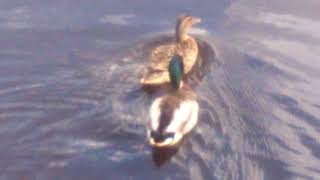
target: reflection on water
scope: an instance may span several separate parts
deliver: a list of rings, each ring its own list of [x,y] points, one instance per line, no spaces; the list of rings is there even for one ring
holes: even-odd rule
[[[320,175],[320,131],[319,66],[316,61],[320,50],[318,1],[259,1],[251,0],[221,1],[162,1],[98,1],[94,3],[84,0],[78,1],[76,9],[72,1],[38,1],[22,2],[5,0],[0,2],[0,163],[0,179],[199,179],[319,179]],[[192,31],[200,44],[202,56],[198,65],[199,71],[194,72],[190,82],[199,96],[200,111],[198,125],[189,135],[177,151],[163,152],[151,149],[146,143],[145,125],[148,120],[148,111],[152,95],[143,91],[138,83],[150,50],[159,43],[170,40],[170,33],[177,15],[185,12],[200,17],[204,20],[198,28]]]

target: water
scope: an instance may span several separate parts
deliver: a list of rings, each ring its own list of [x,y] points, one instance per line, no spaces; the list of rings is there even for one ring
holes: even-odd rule
[[[320,14],[318,10],[320,4],[317,0],[301,1],[294,0],[276,1],[235,0],[213,1],[134,1],[80,1],[76,3],[69,1],[17,1],[1,0],[0,5],[0,171],[0,179],[169,179],[320,179],[320,94],[318,90],[320,86],[320,67],[317,61],[320,54]],[[173,28],[175,17],[182,13],[189,13],[202,18],[202,23],[191,31],[202,44],[204,62],[193,83],[200,100],[200,113],[198,125],[172,157],[159,168],[153,162],[151,149],[146,145],[145,128],[151,97],[140,89],[137,81],[141,75],[148,52],[158,42],[163,41]]]

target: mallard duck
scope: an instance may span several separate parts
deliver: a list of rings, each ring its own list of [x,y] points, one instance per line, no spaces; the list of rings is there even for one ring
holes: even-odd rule
[[[184,83],[182,81],[183,71],[183,61],[181,56],[175,55],[172,59],[169,65],[169,74],[170,82],[172,89],[169,93],[163,96],[156,98],[151,105],[149,112],[150,114],[150,123],[148,131],[148,138],[149,142],[152,147],[173,147],[179,143],[184,135],[191,131],[195,126],[198,120],[198,113],[199,107],[195,93]]]
[[[172,57],[176,54],[180,55],[183,59],[184,69],[185,74],[189,73],[196,61],[198,54],[198,46],[196,40],[192,37],[188,35],[188,30],[194,25],[202,21],[200,20],[202,19],[191,16],[187,16],[185,15],[178,18],[175,30],[175,40],[176,41],[159,46],[152,50],[149,59],[147,71],[141,79],[140,78],[140,83],[144,86],[161,85],[159,84],[169,83],[170,80],[168,70],[168,65]]]

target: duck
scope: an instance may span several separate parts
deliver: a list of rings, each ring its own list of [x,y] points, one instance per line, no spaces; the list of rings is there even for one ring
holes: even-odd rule
[[[140,80],[140,84],[143,86],[155,86],[167,83],[171,82],[170,81],[168,70],[168,65],[172,57],[177,54],[182,56],[183,60],[184,68],[184,73],[187,74],[190,72],[196,61],[198,56],[198,46],[197,42],[193,37],[188,34],[189,29],[196,24],[201,22],[200,18],[188,15],[181,15],[177,20],[175,30],[175,41],[171,42],[161,45],[153,49],[150,54],[146,72]]]
[[[176,147],[180,143],[184,136],[190,132],[194,128],[198,121],[198,115],[199,107],[196,94],[192,90],[187,84],[183,82],[183,77],[184,70],[183,61],[183,57],[179,55],[175,55],[170,62],[168,69],[170,81],[171,88],[168,92],[163,95],[159,97],[155,98],[150,107],[149,112],[150,120],[147,132],[148,141],[151,146],[157,148],[165,148]]]

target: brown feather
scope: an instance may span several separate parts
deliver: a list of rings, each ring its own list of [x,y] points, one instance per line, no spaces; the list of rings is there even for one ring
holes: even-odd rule
[[[183,57],[184,71],[187,75],[191,70],[197,59],[198,53],[198,46],[196,40],[190,36],[187,35],[187,32],[192,25],[193,25],[192,16],[184,16],[177,19],[176,35],[176,39],[179,41],[176,41],[156,47],[150,54],[148,65],[148,71],[140,81],[141,85],[157,85],[170,82],[168,71],[168,66],[171,59],[175,54],[181,55]]]

